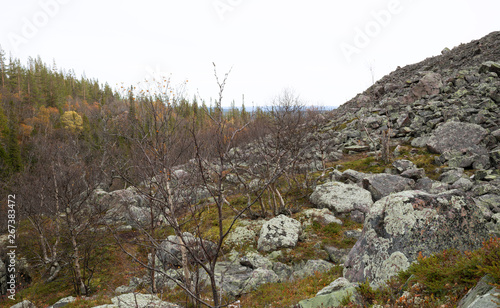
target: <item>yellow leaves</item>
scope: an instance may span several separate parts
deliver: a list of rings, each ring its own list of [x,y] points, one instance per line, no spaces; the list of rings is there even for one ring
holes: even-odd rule
[[[61,122],[64,128],[68,129],[73,132],[77,132],[82,130],[83,128],[83,120],[82,118],[77,112],[73,111],[66,111],[61,117]]]

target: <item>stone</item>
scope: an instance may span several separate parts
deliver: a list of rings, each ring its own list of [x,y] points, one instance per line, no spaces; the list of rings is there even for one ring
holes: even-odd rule
[[[309,221],[311,220],[319,223],[322,225],[327,225],[331,223],[336,223],[342,225],[343,223],[341,220],[334,216],[332,212],[329,209],[325,208],[320,209],[316,209],[312,208],[314,209],[308,209],[302,212],[301,214],[305,216],[303,217]]]
[[[336,264],[340,264],[344,262],[346,257],[349,252],[350,251],[346,249],[342,249],[332,246],[325,246],[324,249],[328,254],[330,261],[331,261]]]
[[[57,301],[57,302],[47,308],[58,308],[63,307],[70,303],[75,301],[76,299],[76,297],[70,296],[68,297],[62,298]]]
[[[182,260],[181,245],[187,245],[192,253],[188,253],[189,262],[195,262],[195,258],[202,261],[202,262],[211,259],[215,254],[215,250],[216,244],[207,240],[194,237],[191,233],[186,232],[182,234],[182,239],[174,235],[168,236],[160,245],[157,251],[157,256],[163,265],[165,269],[173,267],[182,267]]]
[[[319,208],[327,208],[335,213],[349,213],[356,210],[366,214],[373,203],[370,192],[355,185],[338,182],[328,182],[322,185],[318,185],[310,197],[310,201]]]
[[[425,170],[422,168],[416,168],[414,169],[410,169],[403,172],[400,175],[403,177],[415,180],[415,181],[419,179],[424,178],[426,174],[425,175]]]
[[[350,181],[354,183],[360,183],[363,179],[365,176],[365,174],[351,169],[348,169],[343,172],[341,177],[340,180],[342,182]]]
[[[370,192],[374,201],[378,200],[392,193],[398,192],[410,189],[415,183],[415,181],[398,175],[384,174],[376,174],[368,176],[363,179],[363,187]]]
[[[357,298],[358,296],[356,288],[358,285],[350,283],[343,278],[339,278],[317,293],[319,294],[312,298],[300,301],[298,306],[302,308],[334,307],[339,307],[343,304],[346,299],[353,303],[360,304]]]
[[[23,300],[23,301],[16,304],[10,307],[11,308],[36,308],[36,307],[33,303],[28,300]]]
[[[243,256],[240,260],[240,264],[244,266],[250,267],[252,269],[262,268],[267,269],[271,269],[272,267],[272,262],[258,253],[254,252],[250,252]]]
[[[302,279],[306,277],[312,276],[317,272],[319,273],[323,273],[329,271],[330,269],[334,267],[335,266],[331,263],[324,260],[307,260],[306,264],[300,270],[296,271],[292,274],[292,279]]]
[[[496,281],[491,276],[487,275],[482,277],[475,287],[469,290],[467,294],[461,299],[457,306],[459,308],[494,308],[498,307],[498,303],[500,294],[500,290],[496,288],[492,284]]]
[[[262,226],[259,237],[257,246],[259,251],[268,252],[283,248],[291,248],[295,247],[302,231],[300,222],[292,218],[290,218],[284,215],[280,215],[268,221]]]
[[[402,173],[408,170],[417,168],[416,167],[416,165],[412,162],[408,160],[402,159],[398,160],[395,160],[392,164],[394,168],[399,172],[397,173]]]
[[[429,96],[439,94],[440,89],[443,85],[441,75],[433,72],[429,72],[421,78],[419,82],[411,89],[411,93],[418,99],[425,96]]]
[[[473,187],[473,183],[470,179],[461,177],[461,178],[456,181],[451,185],[451,189],[459,189],[464,191],[468,191]]]
[[[489,237],[486,221],[480,209],[475,204],[471,198],[459,191],[455,190],[439,194],[430,194],[420,191],[404,191],[390,195],[379,200],[372,207],[365,221],[362,236],[350,251],[344,264],[344,277],[352,282],[363,282],[367,279],[374,288],[384,285],[385,281],[399,272],[408,268],[410,264],[416,260],[419,254],[427,256],[451,247],[463,251],[471,251],[480,247],[483,241]]]
[[[427,143],[427,147],[430,152],[438,154],[442,154],[446,151],[462,151],[477,145],[485,138],[488,133],[487,130],[476,124],[461,122],[455,122],[451,121],[443,124],[434,130]]]
[[[426,145],[430,137],[431,136],[420,136],[422,137],[417,137],[412,140],[411,143],[412,147],[421,148],[426,147]]]
[[[483,63],[482,63],[479,69],[479,73],[483,73],[482,74],[489,72],[493,72],[499,75],[500,75],[500,63],[492,61],[487,61]]]
[[[112,298],[111,300],[114,305],[119,308],[147,308],[151,307],[160,308],[180,308],[180,306],[171,303],[165,302],[160,300],[157,296],[149,294],[133,293],[126,293],[128,294],[123,294]]]
[[[291,266],[284,264],[280,262],[276,262],[274,263],[273,264],[273,271],[278,275],[280,283],[281,282],[288,281],[291,276],[293,272],[293,268]]]
[[[365,145],[352,145],[354,146],[350,146],[344,147],[345,152],[346,151],[361,152],[365,152],[369,150],[370,149],[369,146]]]
[[[457,181],[462,177],[464,173],[464,169],[462,168],[454,168],[450,170],[445,172],[440,175],[439,180],[440,181],[443,183],[450,184],[452,184]]]
[[[231,231],[226,239],[225,244],[231,246],[242,246],[251,245],[253,246],[256,242],[255,238],[256,236],[256,232],[251,229],[250,227],[246,226],[240,226],[235,228]]]

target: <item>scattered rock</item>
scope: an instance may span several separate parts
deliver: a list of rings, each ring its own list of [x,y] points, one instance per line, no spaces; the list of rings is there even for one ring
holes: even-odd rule
[[[373,200],[378,200],[392,193],[399,192],[405,190],[411,189],[415,182],[414,180],[402,177],[398,175],[384,174],[377,174],[373,175],[369,175],[363,179],[363,187],[371,193]]]
[[[487,131],[479,125],[470,123],[449,121],[445,123],[437,128],[427,142],[427,148],[433,153],[441,154],[447,151],[460,151],[479,145],[482,140],[486,137]]]
[[[482,277],[475,287],[469,290],[465,297],[460,300],[457,307],[460,308],[494,308],[498,307],[498,298],[500,295],[500,290],[491,285],[496,281],[490,276],[486,275],[487,276]]]
[[[258,251],[268,252],[282,248],[291,248],[295,247],[302,231],[300,222],[292,218],[290,218],[284,215],[280,215],[264,223],[261,229],[258,241]]]
[[[327,208],[338,214],[347,214],[354,211],[359,211],[366,214],[373,203],[370,192],[355,185],[338,182],[329,182],[322,185],[318,185],[310,197],[312,203],[319,208]]]

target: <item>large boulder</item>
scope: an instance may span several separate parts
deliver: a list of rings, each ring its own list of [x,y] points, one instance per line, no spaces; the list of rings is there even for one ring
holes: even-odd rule
[[[356,284],[350,283],[347,279],[340,277],[324,288],[317,293],[315,297],[309,299],[303,300],[299,302],[299,307],[304,308],[331,307],[337,307],[341,306],[344,300],[348,298],[350,302],[356,302],[357,295]]]
[[[329,182],[321,185],[318,185],[310,197],[310,201],[318,208],[327,208],[337,214],[341,214],[345,215],[350,214],[355,216],[361,212],[364,219],[364,214],[368,212],[373,202],[369,191],[352,184],[346,184],[339,182]]]
[[[363,186],[366,190],[370,192],[372,196],[375,201],[380,199],[392,193],[398,192],[411,189],[415,182],[414,180],[397,175],[387,174],[376,174],[365,177],[363,181]]]
[[[164,308],[180,308],[180,306],[160,300],[156,295],[136,293],[126,293],[128,294],[123,294],[112,298],[111,300],[115,307],[120,308],[147,308],[151,307]]]
[[[498,307],[498,298],[500,295],[500,289],[494,287],[495,279],[488,275],[481,278],[477,285],[468,292],[465,297],[461,299],[457,307],[460,308],[494,308]]]
[[[480,144],[481,142],[488,134],[487,130],[476,124],[450,121],[443,124],[436,129],[435,130],[427,142],[427,147],[431,153],[443,154],[446,151],[454,151],[463,152]]]
[[[324,260],[308,260],[304,266],[299,270],[295,271],[292,275],[293,280],[294,279],[302,279],[309,276],[313,276],[316,272],[321,273],[327,272],[328,271],[335,266],[331,263]]]
[[[375,203],[367,216],[361,237],[351,250],[344,265],[344,277],[353,282],[363,282],[367,279],[372,286],[378,287],[399,271],[407,269],[420,253],[425,256],[450,248],[455,248],[461,250],[473,250],[479,248],[482,242],[489,237],[485,219],[481,211],[469,197],[463,195],[458,191],[450,191],[440,194],[434,195],[419,191],[404,191],[387,196]]]
[[[283,248],[291,248],[295,247],[297,243],[302,230],[300,222],[292,218],[290,218],[284,215],[280,215],[264,223],[261,229],[258,241],[258,251],[268,252]]]
[[[186,232],[182,234],[182,238],[174,235],[169,236],[161,243],[159,248],[157,251],[157,256],[163,265],[164,268],[178,267],[182,267],[182,255],[181,248],[185,246],[188,253],[188,261],[192,263],[197,259],[203,262],[212,258],[215,254],[215,249],[216,245],[210,241],[194,237],[191,233]]]
[[[426,96],[434,95],[440,93],[440,89],[443,85],[442,81],[442,77],[439,73],[429,72],[421,78],[419,82],[412,88],[411,92],[417,99]]]

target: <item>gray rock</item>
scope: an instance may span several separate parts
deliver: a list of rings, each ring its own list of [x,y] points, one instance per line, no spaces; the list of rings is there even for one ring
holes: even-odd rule
[[[343,182],[350,181],[354,183],[360,183],[366,175],[363,173],[350,169],[343,171],[341,178],[339,180]]]
[[[492,61],[487,61],[483,63],[482,63],[479,69],[479,73],[484,73],[482,74],[489,72],[493,72],[499,75],[500,75],[500,63]]]
[[[304,217],[306,219],[309,221],[314,221],[319,223],[322,225],[327,225],[331,223],[336,223],[342,225],[343,223],[341,220],[336,217],[335,216],[329,209],[325,208],[321,209],[308,209],[304,211],[301,213]]]
[[[443,86],[441,74],[430,72],[420,79],[420,80],[411,90],[412,93],[417,99],[425,96],[429,96],[439,94],[441,86]]]
[[[58,308],[63,307],[70,303],[75,301],[76,299],[76,297],[71,296],[63,298],[62,298],[52,305],[47,308]]]
[[[273,271],[278,275],[279,279],[279,281],[283,282],[289,280],[289,279],[293,273],[293,269],[291,266],[284,264],[280,262],[277,262],[273,263]]]
[[[194,262],[195,257],[203,262],[212,258],[215,254],[215,249],[216,245],[212,242],[207,240],[197,238],[185,231],[182,236],[183,240],[174,235],[168,236],[160,245],[157,251],[157,256],[166,269],[172,267],[182,267],[182,258],[181,247],[185,244],[191,252],[188,255],[189,262]]]
[[[456,181],[451,185],[451,189],[459,189],[465,191],[469,191],[473,186],[473,184],[471,180],[467,178],[463,178],[463,177]]]
[[[368,176],[363,179],[363,187],[371,193],[374,201],[378,200],[392,193],[399,192],[405,190],[411,189],[415,182],[414,180],[402,177],[398,175],[384,174],[376,174]]]
[[[462,177],[464,173],[464,169],[460,168],[455,168],[441,174],[439,178],[440,181],[447,184],[452,184],[457,181]]]
[[[468,293],[462,298],[458,304],[457,308],[495,308],[499,307],[499,301],[498,297],[500,294],[500,290],[490,285],[496,281],[490,276],[486,275],[479,281],[475,287],[468,291]]]
[[[308,260],[304,266],[300,270],[296,271],[292,274],[292,278],[295,279],[302,279],[306,277],[313,276],[316,272],[323,273],[329,271],[332,267],[333,269],[334,265],[324,260]]]
[[[322,185],[318,185],[315,190],[311,195],[310,199],[313,204],[319,208],[327,208],[336,213],[348,213],[357,210],[363,213],[367,213],[370,207],[373,203],[370,192],[355,185],[338,182],[329,182]]]
[[[415,180],[417,180],[425,177],[425,170],[422,168],[417,168],[413,169],[410,169],[403,172],[400,175],[403,177]]]
[[[345,278],[339,278],[323,289],[314,297],[309,299],[303,300],[299,302],[299,307],[304,308],[332,307],[337,307],[341,306],[344,300],[347,299],[351,302],[361,304],[357,300],[358,295],[356,289],[357,284],[352,284],[348,282]]]
[[[333,246],[325,246],[324,249],[328,254],[329,258],[333,263],[338,264],[344,263],[346,257],[350,250],[346,249],[340,249]]]
[[[261,229],[258,241],[258,251],[268,252],[282,248],[291,248],[295,247],[302,231],[300,222],[284,215],[280,215],[264,223]]]
[[[398,160],[395,160],[392,164],[394,168],[399,172],[397,173],[402,173],[408,170],[417,168],[416,167],[416,165],[412,162],[408,160],[402,159]]]
[[[255,238],[257,233],[248,226],[241,226],[235,228],[231,231],[226,239],[225,244],[231,246],[236,246],[249,245],[253,246],[256,242]]]
[[[36,307],[33,303],[28,300],[23,300],[23,301],[16,304],[10,307],[11,308],[36,308]]]
[[[435,195],[419,191],[405,191],[390,195],[376,202],[372,207],[366,218],[362,236],[350,251],[344,266],[344,277],[353,282],[364,282],[367,278],[372,286],[377,287],[401,270],[406,270],[421,252],[424,257],[451,247],[461,250],[473,250],[478,248],[482,245],[482,241],[489,237],[483,214],[470,198],[460,194],[457,190]]]
[[[450,121],[443,124],[436,129],[434,131],[427,143],[427,148],[433,153],[441,154],[447,151],[461,151],[479,145],[481,141],[485,138],[488,133],[484,128],[476,124],[461,122],[454,122]]]
[[[262,268],[267,269],[271,269],[273,265],[271,261],[258,253],[254,252],[250,252],[243,256],[240,260],[240,264],[244,266],[250,267],[252,269]]]
[[[114,305],[119,308],[148,308],[152,307],[163,308],[180,308],[180,306],[170,303],[162,301],[155,295],[135,293],[129,293],[123,294],[112,298],[111,300]]]
[[[421,148],[426,147],[427,144],[430,137],[431,136],[420,136],[422,137],[418,137],[414,138],[411,142],[411,145],[414,147]]]

